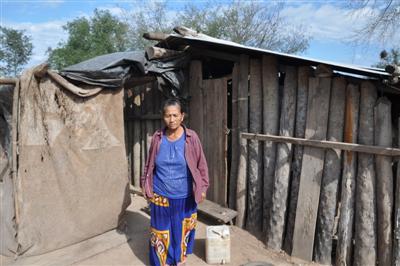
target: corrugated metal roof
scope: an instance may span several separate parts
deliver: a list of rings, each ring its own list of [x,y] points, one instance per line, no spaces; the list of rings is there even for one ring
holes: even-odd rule
[[[306,57],[289,54],[253,47],[243,45],[233,42],[215,38],[200,33],[195,36],[185,36],[173,33],[162,43],[165,43],[167,47],[184,44],[206,46],[212,49],[216,49],[228,53],[233,53],[237,54],[240,53],[263,54],[275,55],[286,62],[296,64],[304,64],[316,66],[316,65],[323,64],[331,66],[335,70],[370,77],[385,79],[391,76],[390,74],[381,69],[369,67],[365,67],[328,61],[314,59]]]

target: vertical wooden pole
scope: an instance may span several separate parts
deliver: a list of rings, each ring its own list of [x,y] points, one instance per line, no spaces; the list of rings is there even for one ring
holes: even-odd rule
[[[141,155],[140,151],[141,147],[140,138],[141,127],[140,122],[141,121],[136,118],[133,121],[133,149],[132,153],[133,159],[133,181],[134,179],[133,185],[140,188],[141,163]],[[139,117],[140,116],[141,102],[140,91],[139,93],[137,89],[133,89],[133,113],[135,117]]]
[[[247,190],[247,177],[247,140],[243,138],[240,138],[240,153],[238,170],[237,187],[237,191],[236,195],[237,203],[236,203],[238,214],[236,220],[236,225],[239,227],[243,227],[245,222],[245,218]],[[238,100],[238,125],[241,132],[248,132],[248,84],[249,62],[249,57],[246,55],[240,55],[239,81]]]
[[[341,170],[341,157],[342,152],[339,150],[326,149],[323,176],[322,178],[321,191],[317,222],[317,229],[315,241],[315,261],[324,264],[332,264],[331,258],[332,256],[332,240],[334,232],[334,222],[337,203],[337,196]],[[329,116],[327,140],[341,142],[343,141],[344,117],[346,86],[346,80],[341,77],[334,78],[332,83],[331,98],[329,109]]]
[[[191,111],[190,113],[189,120],[190,127],[197,133],[202,143],[204,143],[204,109],[203,111],[204,105],[203,99],[202,76],[202,65],[201,61],[193,60],[190,64],[190,71],[189,75],[190,77],[189,84],[190,102],[189,107]]]
[[[351,260],[354,210],[355,188],[357,163],[356,165],[357,158],[357,154],[347,150],[344,154],[342,177],[341,198],[340,215],[338,229],[338,241],[336,251],[336,265],[352,265]],[[358,86],[353,84],[348,84],[346,94],[345,121],[344,141],[350,143],[357,143],[359,113],[359,102],[360,94]]]
[[[316,221],[317,221],[318,207],[320,192],[320,187],[324,163],[325,151],[314,147],[304,147],[304,152],[302,164],[299,189],[293,238],[293,246],[292,255],[310,261],[312,260]],[[327,131],[331,85],[331,78],[309,78],[309,91],[305,137],[307,139],[322,140],[326,139]]]
[[[262,75],[263,97],[263,133],[266,134],[277,135],[279,127],[279,89],[278,64],[276,56],[263,56],[262,61]],[[263,167],[264,167],[263,176],[263,231],[266,233],[268,229],[269,216],[272,202],[272,194],[273,190],[275,166],[276,148],[276,143],[269,141],[264,142]]]
[[[378,265],[391,265],[392,259],[392,220],[393,198],[393,182],[392,161],[391,157],[376,155],[377,194],[377,243]],[[387,98],[383,97],[383,98],[378,99],[375,109],[375,145],[388,147],[392,147],[392,135],[391,112],[391,103]]]
[[[296,213],[297,201],[300,181],[301,167],[303,155],[303,146],[299,145],[294,145],[293,153],[292,172],[289,200],[288,216],[287,221],[286,231],[283,248],[290,255],[292,251],[293,235]],[[299,67],[297,96],[296,112],[295,129],[295,137],[303,138],[305,137],[306,121],[307,110],[309,78],[311,74],[311,68],[308,66]]]
[[[375,177],[374,156],[370,154],[358,153],[358,169],[356,185],[355,225],[354,265],[376,265],[376,218]],[[361,83],[360,92],[361,92],[360,107],[360,115],[359,128],[358,143],[366,145],[374,145],[374,108],[377,98],[377,94],[376,89],[371,82],[366,81]]]
[[[393,240],[394,238],[393,247],[393,265],[398,266],[400,266],[400,160],[398,157],[397,159],[396,184],[395,193],[395,209],[394,230],[394,235]],[[398,135],[398,147],[400,147],[400,118],[399,116],[397,125]]]
[[[277,250],[281,249],[284,229],[287,205],[289,179],[290,173],[290,166],[292,154],[292,144],[286,143],[277,143],[277,153],[275,167],[274,185],[269,224],[269,230],[267,233],[267,247]],[[294,128],[296,104],[297,74],[297,68],[293,66],[285,66],[285,78],[283,90],[283,98],[282,100],[279,135],[283,136],[293,136],[294,132]]]
[[[262,228],[262,149],[261,151],[262,144],[256,140],[248,140],[248,210],[246,220],[246,226],[247,230],[253,233],[259,233]],[[262,100],[261,67],[261,61],[258,59],[250,59],[250,84],[249,91],[250,95],[249,108],[250,114],[249,121],[249,133],[260,133],[262,129]]]
[[[236,198],[237,180],[237,176],[239,156],[239,139],[238,116],[238,97],[239,75],[239,64],[235,62],[232,74],[232,103],[231,115],[232,119],[231,132],[231,165],[229,183],[229,207],[232,209],[236,209]]]

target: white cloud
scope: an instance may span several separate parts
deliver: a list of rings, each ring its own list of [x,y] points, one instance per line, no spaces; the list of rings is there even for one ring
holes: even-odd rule
[[[367,6],[359,10],[352,10],[344,6],[329,4],[316,5],[314,4],[301,4],[303,5],[287,6],[281,13],[291,22],[295,24],[302,24],[308,27],[309,32],[314,39],[321,41],[327,41],[332,40],[347,41],[353,37],[356,30],[367,24],[371,14],[377,13],[377,10]],[[395,38],[398,39],[399,35]]]
[[[59,42],[67,39],[67,33],[61,27],[66,24],[66,21],[51,21],[43,23],[10,23],[4,22],[4,26],[9,27],[20,30],[25,30],[27,35],[31,36],[33,47],[34,45],[32,57],[27,67],[39,64],[44,62],[47,58],[46,52],[49,47],[55,48]]]

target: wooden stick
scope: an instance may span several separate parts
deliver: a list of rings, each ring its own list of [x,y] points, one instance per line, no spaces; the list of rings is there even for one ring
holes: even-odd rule
[[[236,197],[237,179],[237,175],[239,156],[239,141],[238,118],[238,96],[239,74],[239,64],[235,62],[232,75],[232,101],[231,105],[232,111],[231,139],[231,163],[229,185],[229,207],[232,209],[236,209]]]
[[[182,35],[185,36],[196,36],[198,35],[197,31],[194,30],[183,26],[176,26],[173,30],[177,33]]]
[[[340,215],[338,229],[338,239],[336,253],[336,265],[352,265],[351,258],[353,242],[352,242],[354,209],[355,187],[357,163],[357,154],[354,154],[351,150],[344,153],[341,195]],[[350,142],[354,143],[357,142],[359,114],[359,101],[360,95],[358,86],[351,84],[347,85],[346,97],[345,120],[345,131],[344,138],[345,142]]]
[[[277,135],[279,128],[279,89],[278,64],[277,57],[273,56],[263,56],[262,61],[262,71],[263,93],[263,130],[264,134]],[[268,229],[269,218],[272,202],[272,197],[274,178],[276,150],[276,143],[271,141],[266,141],[264,144],[264,152],[263,156],[264,160],[263,179],[264,183],[263,196],[263,230],[265,233],[265,237]]]
[[[3,85],[17,85],[15,84],[19,81],[18,80],[17,78],[0,78],[0,84]]]
[[[12,157],[11,161],[13,189],[14,197],[15,215],[15,219],[16,231],[20,222],[20,212],[19,208],[20,204],[20,197],[18,189],[20,180],[18,178],[18,159],[17,161],[18,156],[19,136],[18,127],[19,129],[19,118],[20,94],[20,90],[21,82],[17,78],[15,85],[13,97],[12,114],[12,126],[11,124],[12,143],[11,147]]]
[[[145,33],[143,34],[143,38],[144,38],[148,40],[161,41],[163,41],[168,38],[169,35],[161,32],[148,32],[150,33]]]
[[[254,234],[261,232],[262,227],[262,153],[261,146],[258,141],[250,140],[248,143],[248,190],[248,208],[246,220],[246,229]],[[249,109],[250,115],[249,120],[249,131],[254,133],[262,131],[262,100],[261,67],[261,63],[259,59],[250,59],[250,85],[249,92],[250,96]]]
[[[157,47],[147,47],[146,49],[146,53],[149,60],[156,59],[172,57],[178,55],[182,53],[181,51],[177,51],[163,48]]]
[[[269,230],[267,233],[267,247],[277,250],[281,250],[282,245],[287,205],[289,179],[290,173],[290,166],[292,154],[292,145],[287,143],[279,143],[277,146],[277,152],[275,170],[274,185],[271,210],[269,224]],[[297,68],[292,66],[285,66],[285,78],[283,90],[283,95],[280,122],[280,127],[279,132],[281,136],[293,136],[294,132],[295,111],[296,101],[297,77]]]
[[[317,228],[315,242],[315,253],[314,257],[316,262],[323,264],[332,264],[331,258],[332,256],[332,240],[334,233],[334,228],[335,214],[337,206],[337,194],[341,171],[341,160],[342,154],[341,150],[336,150],[330,149],[326,151],[323,175],[322,179],[320,200],[318,213]],[[331,100],[329,107],[329,116],[327,140],[339,142],[343,140],[344,117],[346,86],[346,80],[341,77],[334,78],[332,83]]]
[[[321,188],[321,181],[324,163],[325,151],[314,147],[305,147],[302,162],[299,191],[296,212],[295,224],[293,236],[293,244],[292,255],[306,260],[311,261],[313,257],[313,248],[315,232],[318,210],[318,206]],[[324,78],[309,78],[309,89],[305,138],[319,140],[326,139],[328,122],[329,108],[331,85],[331,78],[328,77]]]
[[[290,137],[269,135],[246,133],[242,132],[241,135],[242,138],[251,139],[256,139],[262,141],[273,141],[277,142],[290,143],[300,145],[322,148],[327,149],[336,149],[355,152],[360,152],[379,155],[392,156],[400,156],[400,149],[380,146],[376,146],[362,145],[353,143],[349,143],[329,141],[310,140],[306,139]]]
[[[132,158],[133,164],[133,181],[134,179],[133,186],[140,187],[141,164],[141,143],[140,139],[141,131],[141,121],[134,118],[133,123],[133,153],[132,151],[133,160]],[[133,90],[133,113],[136,117],[140,115],[141,104],[141,100],[140,91],[136,90]]]
[[[301,167],[303,155],[303,145],[295,145],[293,152],[292,173],[290,190],[288,214],[285,237],[284,241],[283,248],[288,254],[291,254],[292,250],[293,233],[295,221],[299,187],[300,181]],[[309,66],[299,67],[296,110],[295,133],[295,137],[300,138],[304,138],[305,135],[308,95],[309,78],[312,70]]]
[[[394,225],[393,250],[393,265],[398,266],[400,265],[400,160],[397,160],[396,184],[395,191],[395,216]],[[398,147],[400,147],[400,116],[398,119],[397,127],[399,136],[398,137]]]
[[[246,180],[247,172],[247,142],[244,138],[240,138],[240,153],[238,171],[236,200],[237,200],[236,206],[237,206],[238,215],[236,219],[236,225],[243,228],[245,220],[246,203],[247,191],[247,178]],[[241,55],[240,58],[239,79],[238,102],[238,124],[240,131],[247,131],[248,127],[248,84],[249,62],[249,57],[246,55]]]
[[[358,156],[358,167],[356,187],[355,225],[355,231],[354,260],[353,258],[354,265],[376,265],[376,216],[375,179],[376,179],[373,155],[361,153]],[[377,98],[377,92],[375,86],[370,82],[366,81],[361,83],[360,92],[361,90],[359,131],[358,140],[358,144],[370,145],[374,145],[374,108]]]
[[[378,261],[379,265],[391,265],[392,257],[392,219],[393,197],[393,183],[392,158],[385,156],[376,156],[377,189],[377,222],[378,226],[377,231],[377,247]],[[379,98],[375,107],[375,144],[385,146],[391,147],[392,143],[391,103],[387,98]]]

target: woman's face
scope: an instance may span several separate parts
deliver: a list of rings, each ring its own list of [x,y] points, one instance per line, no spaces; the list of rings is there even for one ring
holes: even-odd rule
[[[182,122],[183,122],[184,117],[184,113],[181,112],[181,109],[179,105],[170,105],[172,106],[168,106],[164,109],[164,113],[163,116],[164,122],[167,127],[172,130],[175,130],[180,127]]]

